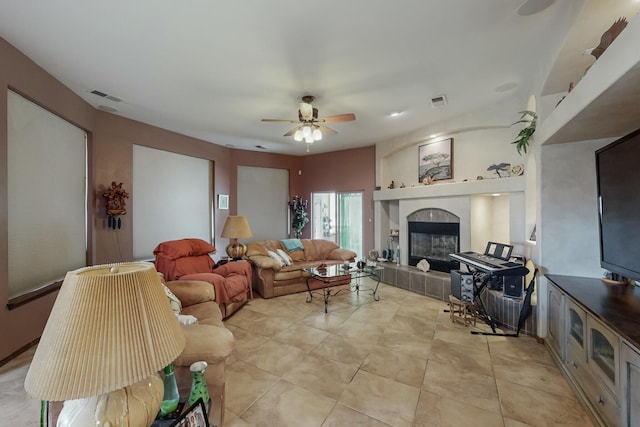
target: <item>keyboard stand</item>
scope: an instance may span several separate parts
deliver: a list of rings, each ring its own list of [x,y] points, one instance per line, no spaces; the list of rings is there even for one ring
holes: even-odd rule
[[[520,326],[518,329],[518,333],[503,333],[497,332],[497,323],[496,321],[489,312],[481,297],[482,292],[485,290],[491,277],[496,276],[515,276],[524,277],[530,271],[525,267],[518,268],[497,272],[488,272],[476,269],[475,267],[467,264],[469,270],[473,269],[472,273],[474,277],[473,285],[474,293],[474,302],[476,302],[477,317],[484,319],[487,324],[491,327],[492,332],[485,332],[472,330],[470,334],[479,335],[499,336],[512,337],[518,337]],[[477,284],[481,280],[476,280],[476,276],[479,276],[480,274],[484,275],[481,281],[480,285]],[[520,317],[524,314],[524,305]]]

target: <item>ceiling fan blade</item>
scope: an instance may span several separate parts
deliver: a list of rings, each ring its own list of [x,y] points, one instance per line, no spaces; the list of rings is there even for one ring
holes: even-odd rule
[[[291,136],[295,134],[295,133],[299,128],[300,127],[295,127],[297,128],[294,128],[289,131],[282,136]]]
[[[284,119],[261,119],[262,122],[285,122],[294,123],[298,123],[300,122],[296,120]]]
[[[323,117],[318,119],[319,122],[324,122],[328,123],[337,122],[343,122],[352,121],[356,120],[355,114],[351,113],[347,114],[334,115],[325,117]]]
[[[338,133],[334,130],[323,125],[319,124],[316,126],[319,128],[323,135],[333,135]]]

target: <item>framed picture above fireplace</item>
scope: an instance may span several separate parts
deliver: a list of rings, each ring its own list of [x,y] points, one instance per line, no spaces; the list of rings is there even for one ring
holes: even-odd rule
[[[419,146],[419,160],[418,169],[419,175],[417,180],[421,183],[428,184],[433,181],[451,179],[453,178],[453,138],[449,138],[440,141],[432,142]]]

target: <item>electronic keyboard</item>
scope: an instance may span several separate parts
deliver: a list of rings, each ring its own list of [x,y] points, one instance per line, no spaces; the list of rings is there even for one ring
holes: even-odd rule
[[[529,270],[520,263],[505,260],[490,255],[480,254],[469,251],[459,253],[449,254],[449,257],[455,260],[471,266],[484,272],[500,276],[525,276]]]

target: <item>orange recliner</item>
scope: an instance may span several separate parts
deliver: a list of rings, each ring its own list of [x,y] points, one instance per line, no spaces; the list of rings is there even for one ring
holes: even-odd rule
[[[215,300],[220,307],[223,317],[226,318],[237,310],[252,297],[252,274],[250,262],[244,261],[229,262],[216,268],[215,263],[209,254],[215,253],[216,249],[204,240],[192,238],[162,242],[154,250],[156,270],[164,275],[165,281],[182,280],[199,280],[211,283],[215,291]]]

